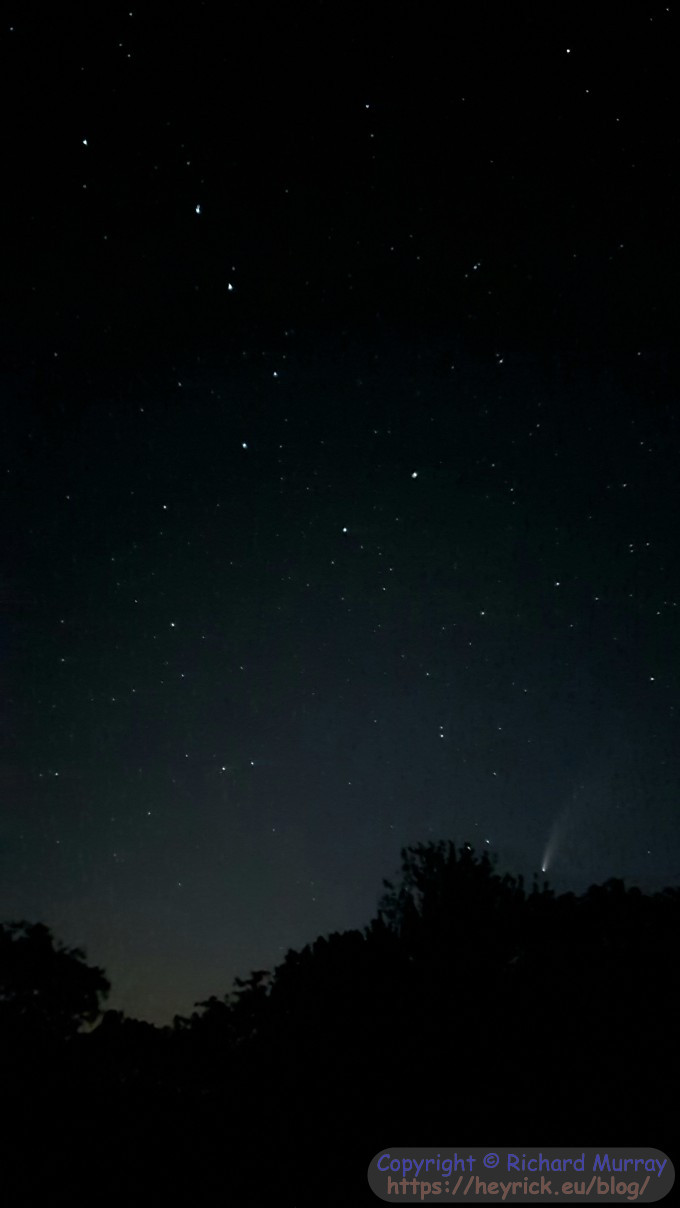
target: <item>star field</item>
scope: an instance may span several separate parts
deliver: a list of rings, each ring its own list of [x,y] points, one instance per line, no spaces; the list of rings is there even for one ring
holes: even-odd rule
[[[8,136],[2,339],[4,769],[0,849],[2,917],[42,920],[108,971],[112,1005],[161,1023],[320,935],[366,924],[405,844],[448,837],[497,854],[500,867],[574,890],[616,875],[649,889],[678,882],[678,692],[677,133],[672,8],[632,7],[611,30],[603,15],[560,9],[495,17],[491,31],[474,11],[442,17],[441,31],[343,19],[321,6],[274,18],[264,35],[242,14],[222,36],[220,6],[111,6],[98,24],[26,4],[5,22],[0,53],[17,121]]]

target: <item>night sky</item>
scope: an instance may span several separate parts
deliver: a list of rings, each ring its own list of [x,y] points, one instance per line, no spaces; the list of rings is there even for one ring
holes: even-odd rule
[[[529,4],[422,6],[237,6],[181,4],[5,5],[0,41],[3,88],[0,313],[3,729],[0,918],[42,921],[112,979],[110,1005],[161,1023],[325,933],[367,925],[404,844],[446,838],[497,854],[499,868],[578,891],[615,875],[649,890],[678,883],[679,682],[678,179],[678,19],[674,7]]]

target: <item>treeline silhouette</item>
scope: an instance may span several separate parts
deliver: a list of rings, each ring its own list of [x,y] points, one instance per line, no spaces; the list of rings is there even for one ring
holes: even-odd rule
[[[110,988],[102,969],[87,966],[83,952],[62,947],[43,924],[13,923],[0,927],[0,1069],[4,1114],[0,1183],[10,1204],[35,1201],[36,1194],[70,1193],[78,1204],[101,1198],[154,1203],[182,1197],[192,1203],[345,1205],[376,1202],[365,1181],[369,1159],[384,1146],[559,1145],[651,1145],[672,1154],[678,1134],[677,1065],[679,889],[647,895],[614,879],[578,895],[556,895],[545,881],[526,891],[521,878],[498,874],[488,855],[444,841],[403,849],[399,883],[387,883],[377,914],[364,930],[333,934],[287,956],[271,974],[261,970],[236,983],[233,993],[198,1004],[195,1013],[163,1029],[101,1007]]]

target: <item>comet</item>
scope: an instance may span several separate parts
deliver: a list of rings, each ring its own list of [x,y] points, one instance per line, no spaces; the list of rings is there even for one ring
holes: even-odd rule
[[[569,807],[567,806],[553,824],[543,855],[541,862],[541,873],[547,873],[557,853],[558,848],[564,835],[569,812]]]

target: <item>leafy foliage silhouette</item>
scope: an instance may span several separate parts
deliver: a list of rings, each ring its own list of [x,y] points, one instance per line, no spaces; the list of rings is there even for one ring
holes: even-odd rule
[[[94,1023],[100,1014],[100,999],[105,998],[111,987],[102,969],[87,966],[84,952],[76,948],[69,949],[55,942],[50,930],[42,923],[31,924],[23,921],[0,925],[0,1024],[4,1038],[11,1036],[15,1043],[23,1036],[30,1036],[33,1043],[39,1036],[48,1040],[63,1040],[73,1037],[85,1023]]]

